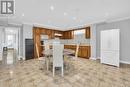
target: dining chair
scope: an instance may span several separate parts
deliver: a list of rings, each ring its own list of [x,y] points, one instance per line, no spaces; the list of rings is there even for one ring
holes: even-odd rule
[[[64,74],[63,69],[64,71],[63,67],[64,63],[63,65],[63,55],[64,45],[60,44],[53,44],[53,77],[55,74],[56,67],[61,67],[61,75],[64,76]]]
[[[45,61],[46,67],[48,72],[49,68],[50,58],[50,51],[49,44],[48,43],[44,43],[44,49]]]
[[[73,58],[77,59],[79,50],[79,44],[77,44],[76,47],[75,57]]]

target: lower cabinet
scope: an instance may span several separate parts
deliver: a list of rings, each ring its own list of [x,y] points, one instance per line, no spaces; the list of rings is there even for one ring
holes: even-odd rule
[[[91,56],[91,46],[80,46],[79,49],[78,53],[78,57],[89,59]],[[65,49],[69,49],[76,50],[76,45],[65,45],[64,47]]]
[[[79,50],[78,56],[80,57],[89,59],[91,55],[91,47],[89,46],[81,46],[80,45]]]

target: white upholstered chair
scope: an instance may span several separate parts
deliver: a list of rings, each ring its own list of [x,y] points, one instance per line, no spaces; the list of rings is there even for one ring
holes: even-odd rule
[[[46,67],[48,71],[49,69],[50,57],[50,51],[49,44],[48,43],[44,43],[44,49],[45,61]]]
[[[75,55],[74,59],[77,59],[79,50],[79,44],[77,44],[76,47]]]
[[[64,45],[60,44],[53,44],[53,77],[55,74],[55,68],[57,67],[61,67],[61,75],[64,76],[64,72],[63,69],[64,71],[63,66],[64,68],[63,59],[63,55]]]

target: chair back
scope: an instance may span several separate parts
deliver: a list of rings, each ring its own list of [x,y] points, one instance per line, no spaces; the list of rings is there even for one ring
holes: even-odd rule
[[[44,54],[47,55],[50,53],[49,50],[50,48],[48,43],[45,43],[44,46]]]
[[[77,44],[76,47],[75,58],[79,57],[78,56],[79,48],[79,44]]]
[[[60,44],[53,44],[53,66],[58,67],[64,66],[63,65],[63,55],[64,45]]]

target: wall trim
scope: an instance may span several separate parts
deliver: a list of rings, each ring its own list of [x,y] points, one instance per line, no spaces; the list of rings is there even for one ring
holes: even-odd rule
[[[129,15],[128,17],[123,17],[110,20],[107,20],[106,23],[110,23],[122,21],[130,19]]]
[[[129,64],[130,64],[130,62],[126,61],[124,61],[120,60],[120,63]]]
[[[120,63],[129,64],[130,64],[130,61],[126,61],[120,60]],[[90,59],[95,60],[100,59],[100,57],[95,58],[91,57],[90,58]]]
[[[95,58],[98,59],[100,59],[100,57]]]
[[[90,60],[97,60],[97,58],[91,57],[90,56]]]

